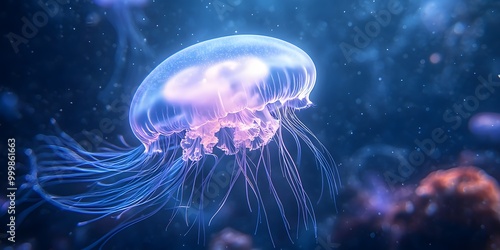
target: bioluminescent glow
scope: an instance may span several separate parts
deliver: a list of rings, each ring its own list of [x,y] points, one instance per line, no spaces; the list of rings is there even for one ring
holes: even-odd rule
[[[298,219],[295,223],[316,230],[316,220],[312,202],[304,189],[297,165],[303,148],[310,150],[322,175],[319,179],[332,196],[336,194],[339,181],[333,160],[328,152],[312,133],[295,115],[294,111],[312,106],[309,96],[315,85],[316,71],[314,63],[306,53],[294,45],[275,38],[253,35],[235,35],[202,42],[187,48],[169,57],[151,72],[138,88],[131,104],[129,116],[130,126],[142,145],[134,149],[119,148],[111,145],[101,152],[87,152],[69,136],[63,133],[59,136],[40,136],[47,144],[35,152],[33,178],[35,190],[47,200],[65,209],[81,213],[97,215],[96,219],[128,212],[137,216],[123,222],[122,227],[127,226],[147,217],[141,213],[153,214],[170,202],[175,209],[194,207],[203,211],[203,205],[194,203],[190,186],[186,189],[186,182],[189,178],[200,179],[201,191],[205,190],[222,158],[230,157],[234,162],[226,195],[221,199],[220,208],[224,205],[237,181],[244,183],[249,208],[256,206],[259,218],[263,218],[271,235],[266,205],[278,207],[287,233],[290,228],[290,219]],[[296,204],[284,204],[282,196],[291,194],[295,197]],[[263,196],[272,195],[276,204],[265,204]],[[281,180],[278,184],[275,176],[271,171],[276,171]],[[285,143],[287,135],[295,145]],[[301,166],[302,170],[310,172],[309,166]],[[287,187],[289,192],[283,195],[283,186]],[[263,191],[261,179],[267,183]],[[294,149],[294,153],[288,149],[291,145]],[[290,211],[296,215],[289,216]]]

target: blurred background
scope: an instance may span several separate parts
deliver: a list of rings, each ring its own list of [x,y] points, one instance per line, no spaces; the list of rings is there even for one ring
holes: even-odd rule
[[[496,183],[500,176],[500,45],[497,40],[500,23],[500,2],[481,0],[421,0],[344,1],[268,0],[197,0],[175,1],[143,0],[7,0],[1,2],[0,15],[1,24],[0,145],[2,161],[6,163],[8,137],[16,140],[18,185],[23,183],[22,176],[29,171],[29,160],[23,151],[36,146],[36,134],[54,134],[55,129],[49,119],[55,119],[59,127],[89,151],[95,151],[104,141],[119,145],[121,137],[131,145],[139,145],[128,124],[128,110],[131,99],[142,80],[162,61],[179,50],[205,40],[236,34],[256,34],[274,37],[290,42],[307,52],[316,64],[318,79],[311,98],[315,105],[298,113],[299,118],[314,132],[336,160],[342,187],[334,202],[327,197],[314,204],[318,223],[318,237],[311,228],[292,232],[293,244],[288,238],[284,229],[272,232],[276,249],[384,249],[444,249],[450,246],[446,237],[463,239],[462,249],[499,249],[500,200]],[[120,232],[103,245],[103,249],[223,249],[273,249],[269,233],[262,223],[255,234],[256,216],[243,204],[227,216],[220,216],[213,225],[205,225],[200,238],[197,225],[190,230],[182,218],[175,218],[166,231],[172,212],[165,208],[152,217]],[[40,198],[34,195],[19,201],[18,212],[24,212],[22,223],[17,224],[15,247],[6,240],[6,227],[0,231],[0,249],[77,249],[87,246],[110,231],[116,223],[116,218],[108,218],[83,226],[76,225],[90,217],[65,211],[46,203],[38,204]],[[319,193],[319,171],[303,164],[300,169],[307,192]],[[2,162],[0,196],[2,226],[7,223],[7,165]],[[424,180],[430,173],[440,170],[451,170]],[[269,223],[282,223],[280,215],[274,215]],[[457,215],[448,217],[436,211],[451,211]],[[455,198],[440,200],[440,191]],[[415,225],[415,220],[426,221],[425,225]],[[102,122],[113,125],[103,129]],[[434,232],[431,236],[420,232]]]

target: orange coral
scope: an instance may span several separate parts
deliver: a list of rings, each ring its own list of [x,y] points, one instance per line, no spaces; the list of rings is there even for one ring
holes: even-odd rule
[[[419,186],[414,193],[421,197],[427,197],[431,196],[440,197],[457,196],[462,202],[465,207],[471,208],[475,211],[488,211],[500,218],[500,190],[495,180],[483,171],[474,167],[469,166],[467,167],[459,167],[447,170],[441,170],[433,172],[421,181]]]
[[[458,247],[462,249],[495,249],[499,246],[497,240],[500,235],[500,190],[495,180],[483,171],[475,167],[468,166],[433,172],[421,181],[410,201],[414,208],[410,211],[401,209],[394,214],[393,221],[395,228],[401,229],[400,234],[400,246],[404,249],[414,249],[429,248],[429,246],[439,247]],[[408,200],[403,202],[408,205]]]

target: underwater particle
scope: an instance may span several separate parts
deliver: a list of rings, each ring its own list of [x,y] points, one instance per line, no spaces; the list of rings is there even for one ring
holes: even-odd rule
[[[479,113],[473,116],[469,121],[469,128],[470,132],[478,138],[487,141],[495,143],[500,143],[500,113],[486,112],[482,112],[484,113]]]
[[[441,54],[439,53],[434,53],[430,56],[429,60],[431,63],[436,64],[440,62],[442,58]]]
[[[209,250],[251,250],[253,246],[252,236],[250,236],[235,230],[231,228],[225,228],[216,235],[213,238],[209,246]]]

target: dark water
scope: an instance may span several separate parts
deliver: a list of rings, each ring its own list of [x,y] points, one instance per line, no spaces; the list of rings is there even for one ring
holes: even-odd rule
[[[308,53],[316,65],[318,77],[311,99],[316,105],[298,113],[299,118],[317,135],[336,160],[344,188],[361,190],[376,187],[388,191],[387,196],[396,196],[395,188],[415,187],[422,178],[432,171],[462,165],[476,165],[495,178],[500,178],[500,141],[498,119],[500,111],[500,46],[497,35],[500,24],[500,6],[498,1],[325,1],[204,0],[174,1],[47,1],[49,6],[30,0],[26,1],[3,1],[0,12],[2,41],[0,100],[0,148],[4,160],[7,155],[7,138],[15,138],[17,155],[16,182],[20,186],[30,166],[23,150],[36,147],[36,134],[54,134],[57,129],[49,121],[54,118],[60,128],[90,151],[96,150],[105,141],[119,145],[121,136],[131,145],[139,145],[128,126],[128,109],[133,93],[149,72],[170,55],[195,43],[218,37],[237,34],[259,34],[278,38],[296,45]],[[172,212],[167,209],[115,235],[103,247],[107,249],[206,249],[212,237],[224,228],[231,227],[253,237],[254,247],[260,249],[273,248],[265,224],[261,224],[255,236],[256,215],[243,205],[235,204],[230,216],[220,216],[211,226],[205,225],[205,244],[199,235],[197,225],[185,235],[189,228],[179,216],[165,231]],[[80,228],[76,223],[92,218],[62,210],[46,203],[29,212],[16,231],[16,249],[74,249],[84,247],[110,231],[117,224],[115,219],[107,218]],[[345,212],[342,205],[347,203],[349,194],[340,193],[335,202],[324,198],[315,205],[319,228],[316,240],[312,230],[292,230],[294,244],[290,242],[282,226],[276,226],[272,233],[278,249],[318,249],[343,248],[342,239],[331,240],[331,232],[342,226],[334,222]],[[497,121],[493,129],[469,128],[469,118],[488,111]],[[304,184],[313,194],[318,192],[318,170],[303,167],[301,171]],[[7,205],[7,162],[2,159],[1,202]],[[18,214],[31,208],[40,198],[34,195],[16,207]],[[1,227],[1,247],[6,250],[10,244],[5,238],[7,227]],[[5,205],[2,209],[2,226],[8,222]],[[276,214],[269,223],[279,225],[281,218]],[[360,242],[371,235],[359,235]],[[236,189],[243,198],[245,190]]]

